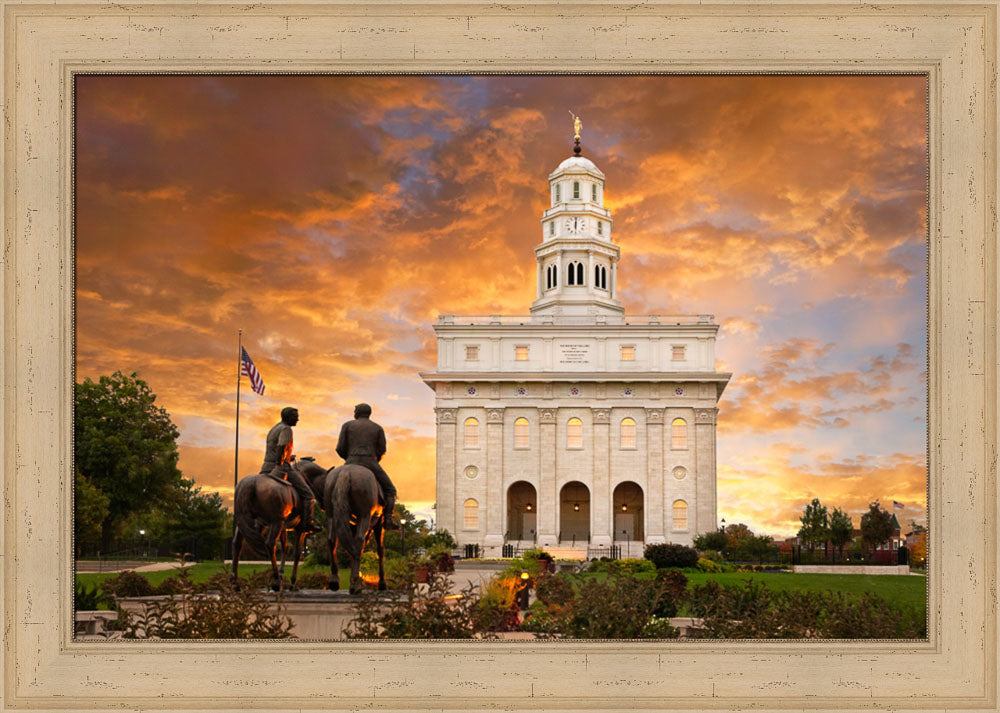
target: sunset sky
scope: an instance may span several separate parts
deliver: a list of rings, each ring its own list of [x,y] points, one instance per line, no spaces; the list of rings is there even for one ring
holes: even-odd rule
[[[926,479],[926,90],[924,77],[493,76],[245,77],[83,76],[76,83],[76,275],[77,379],[133,370],[147,381],[180,430],[180,468],[206,489],[232,495],[238,329],[268,388],[260,397],[242,380],[240,474],[259,470],[266,432],[287,404],[300,408],[295,451],[333,467],[339,427],[359,400],[370,402],[390,441],[384,464],[406,505],[429,518],[434,497],[434,398],[416,372],[435,367],[434,320],[444,314],[526,314],[536,292],[533,247],[543,239],[539,219],[548,202],[547,174],[572,153],[572,110],[583,118],[583,152],[607,174],[606,199],[622,254],[618,292],[629,314],[713,313],[719,325],[717,368],[734,374],[718,406],[718,516],[776,536],[795,535],[802,508],[813,496],[858,516],[870,500],[905,503],[900,522],[925,521]]]

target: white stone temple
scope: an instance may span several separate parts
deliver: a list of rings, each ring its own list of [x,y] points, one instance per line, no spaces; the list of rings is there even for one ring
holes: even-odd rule
[[[605,175],[592,161],[580,155],[579,135],[573,152],[549,176],[550,207],[541,216],[542,242],[535,247],[537,293],[528,315],[440,316],[434,327],[438,345],[437,370],[420,375],[436,396],[436,522],[461,544],[480,544],[482,556],[498,556],[511,548],[542,547],[562,557],[599,556],[613,544],[621,547],[623,556],[641,556],[644,543],[691,543],[696,535],[716,528],[716,405],[732,374],[715,371],[714,341],[719,328],[711,315],[626,315],[618,296],[620,248],[612,241],[613,219],[604,205]]]

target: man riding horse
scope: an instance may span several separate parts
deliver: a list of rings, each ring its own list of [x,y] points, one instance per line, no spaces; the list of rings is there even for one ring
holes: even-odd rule
[[[397,492],[389,477],[379,463],[386,450],[386,440],[384,431],[380,425],[370,420],[372,409],[367,403],[355,405],[354,420],[343,423],[336,449],[337,454],[344,458],[346,464],[359,464],[371,470],[382,489],[385,500],[384,517],[384,529],[400,529],[392,518]]]
[[[293,456],[293,428],[299,422],[299,413],[295,407],[287,407],[281,410],[281,421],[267,433],[265,457],[260,472],[282,480],[287,480],[299,495],[300,510],[299,514],[304,524],[304,532],[317,532],[321,529],[314,519],[315,498],[312,490],[299,473],[291,467]]]

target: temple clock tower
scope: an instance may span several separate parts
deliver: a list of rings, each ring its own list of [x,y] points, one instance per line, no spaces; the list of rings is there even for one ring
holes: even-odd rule
[[[438,349],[437,368],[420,376],[435,391],[436,433],[436,522],[462,544],[479,544],[485,556],[500,556],[533,546],[544,547],[556,556],[583,559],[620,550],[621,556],[640,556],[645,544],[663,542],[691,543],[695,535],[716,529],[716,420],[718,400],[732,375],[715,370],[715,339],[719,328],[710,315],[627,315],[617,296],[620,249],[612,240],[614,219],[604,206],[605,174],[581,152],[579,118],[575,118],[574,152],[548,175],[549,206],[541,216],[541,241],[534,249],[537,271],[536,294],[528,315],[440,315],[434,327]]]

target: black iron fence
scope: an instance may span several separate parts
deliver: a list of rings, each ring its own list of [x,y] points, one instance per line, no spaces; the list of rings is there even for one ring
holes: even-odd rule
[[[613,544],[611,545],[588,546],[587,551],[587,560],[605,558],[616,560],[622,558],[622,546]]]

